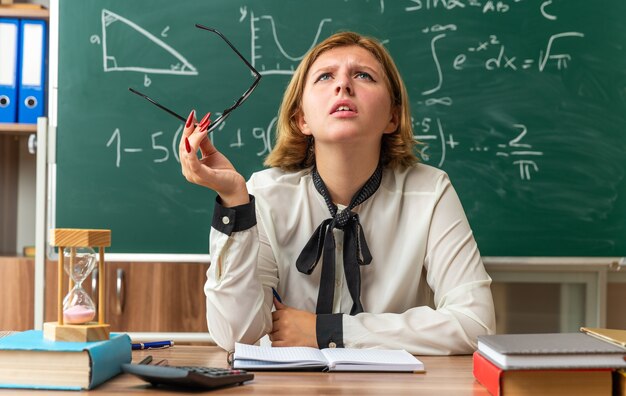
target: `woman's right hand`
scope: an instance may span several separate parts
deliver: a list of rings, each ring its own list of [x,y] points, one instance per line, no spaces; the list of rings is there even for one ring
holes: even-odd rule
[[[196,123],[195,112],[193,109],[186,122],[179,145],[179,156],[183,175],[190,182],[212,189],[218,193],[224,206],[231,207],[248,203],[249,197],[245,181],[242,175],[237,172],[229,160],[215,148],[207,135],[207,131],[210,124],[210,113],[206,114],[200,123]],[[197,152],[199,148],[203,157],[198,159]]]

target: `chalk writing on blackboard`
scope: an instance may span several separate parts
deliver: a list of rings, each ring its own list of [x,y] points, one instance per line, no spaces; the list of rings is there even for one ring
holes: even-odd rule
[[[126,145],[120,128],[115,128],[104,146],[113,150],[115,167],[120,168],[122,165],[122,159],[127,157],[131,158],[135,154],[149,152],[153,163],[163,163],[174,160],[180,162],[178,154],[178,147],[180,136],[182,132],[182,124],[174,131],[155,131],[150,133],[149,139],[146,139],[143,145],[136,145],[132,146]],[[262,157],[268,154],[272,148],[272,132],[278,117],[273,117],[267,127],[253,127],[248,133],[252,138],[261,143],[261,150],[255,153],[257,157]],[[242,131],[239,127],[235,134],[235,138],[228,146],[232,148],[241,149],[246,145],[245,141],[242,137]],[[139,159],[144,160],[144,156]],[[210,136],[213,141],[213,135]]]
[[[103,68],[105,72],[117,71],[128,71],[161,74],[190,75],[197,75],[198,71],[187,59],[172,47],[137,24],[128,19],[121,16],[104,8],[101,13],[102,17],[102,35],[100,41],[97,36],[92,36],[91,42],[95,44],[97,43],[102,45],[103,62]],[[153,46],[153,51],[165,52],[164,56],[158,56],[164,66],[158,67],[142,65],[142,58],[134,57],[130,58],[116,54],[116,48],[109,48],[107,37],[112,35],[119,35],[126,38],[115,42],[127,42],[127,40],[134,40],[135,35],[148,40]],[[161,37],[167,37],[168,27],[161,31]]]
[[[318,43],[323,30],[324,25],[333,21],[329,18],[325,18],[320,21],[316,31],[311,41],[310,47],[298,55],[290,55],[281,43],[276,30],[276,26],[273,15],[262,15],[256,18],[253,12],[250,12],[251,50],[251,60],[252,64],[262,75],[277,74],[293,74],[298,63],[310,49]],[[280,62],[268,63],[269,58],[263,54],[267,51],[271,51],[274,47],[286,61],[282,64]],[[244,12],[242,8],[241,12]]]
[[[121,168],[122,154],[129,155],[141,153],[145,151],[152,150],[154,157],[152,163],[162,163],[170,160],[170,147],[172,155],[176,161],[180,162],[178,155],[178,142],[179,136],[182,131],[182,125],[173,133],[173,137],[169,142],[163,131],[157,131],[150,134],[150,147],[139,146],[129,147],[122,143],[122,134],[119,128],[115,129],[107,142],[105,147],[113,147],[115,154],[115,167]]]
[[[476,38],[453,56],[441,57],[438,50],[445,47],[448,41],[460,40],[463,35],[463,27],[451,24],[434,24],[418,30],[422,33],[429,36],[430,55],[435,69],[434,84],[421,90],[421,98],[413,99],[418,106],[447,108],[454,104],[454,97],[438,94],[446,89],[446,73],[461,73],[467,68],[481,67],[486,75],[495,70],[504,70],[512,73],[527,70],[541,73],[551,70],[564,70],[575,58],[575,54],[559,50],[559,43],[563,40],[580,39],[585,37],[583,32],[565,31],[552,34],[546,37],[545,45],[537,49],[532,57],[513,53],[495,31]],[[540,169],[540,160],[545,154],[543,149],[533,147],[528,138],[532,133],[523,122],[514,121],[499,127],[502,130],[484,130],[485,135],[499,139],[495,141],[468,142],[457,139],[464,131],[446,131],[445,112],[432,117],[426,116],[413,120],[415,138],[421,142],[419,154],[424,162],[434,162],[437,166],[442,167],[455,150],[464,150],[476,155],[496,157],[509,162],[517,170],[521,180],[529,181]],[[296,54],[284,47],[277,31],[275,17],[268,14],[256,16],[252,10],[244,6],[239,8],[238,23],[250,22],[251,63],[264,74],[290,75],[308,50],[316,44],[332,30],[332,18],[320,18],[310,33],[310,42]],[[133,147],[125,145],[122,130],[115,128],[105,145],[115,153],[115,167],[121,167],[123,158],[132,158],[134,153],[151,152],[152,163],[163,163],[173,160],[178,161],[178,141],[181,131],[180,127],[175,131],[151,131],[144,145]],[[261,145],[255,156],[263,157],[271,151],[276,118],[274,116],[265,127],[257,125],[248,128],[234,127],[233,136],[227,144],[231,149],[244,149],[249,140]],[[413,1],[414,5],[405,9],[406,13],[442,7],[447,10],[480,9],[482,13],[493,11],[503,13],[512,11],[511,6],[521,1],[506,2],[448,1],[426,1]],[[105,28],[120,21],[159,44],[163,42],[132,22],[107,10],[103,10],[103,38],[107,36]],[[539,7],[542,18],[552,22],[558,18],[550,10],[551,1],[544,1]],[[186,67],[169,68],[173,71],[183,71]],[[380,12],[384,13],[384,1],[380,1]],[[166,37],[167,29],[161,31],[161,36]]]
[[[559,70],[567,68],[567,64],[572,58],[571,54],[555,52],[554,46],[557,41],[568,38],[581,38],[585,36],[582,32],[563,32],[551,35],[548,39],[545,49],[539,50],[536,59],[530,58],[518,59],[518,57],[507,53],[505,45],[501,43],[495,34],[489,35],[484,41],[480,41],[466,49],[477,58],[483,53],[481,63],[486,71],[491,71],[498,69],[507,69],[514,72],[520,69],[527,69],[536,64],[538,71],[543,72],[549,64],[549,60]],[[447,33],[439,33],[431,39],[430,45],[433,61],[437,74],[437,81],[433,87],[423,91],[421,95],[429,95],[438,91],[442,88],[444,80],[440,58],[437,51],[438,46],[446,44],[438,43],[447,37]],[[451,62],[452,70],[461,71],[468,60],[468,54],[460,53]],[[459,30],[455,24],[445,25],[437,25],[423,29],[423,33],[439,32],[444,30],[453,31]],[[425,103],[427,105],[443,104],[448,106],[453,104],[449,97],[444,101],[438,100]],[[495,47],[497,52],[488,51]]]
[[[548,37],[544,48],[538,49],[534,57],[523,57],[510,53],[497,34],[489,34],[469,46],[450,60],[442,60],[437,50],[446,46],[446,40],[453,40],[459,35],[463,34],[462,29],[455,24],[434,24],[420,30],[424,34],[434,34],[430,40],[430,49],[435,72],[435,83],[420,92],[424,98],[416,103],[425,106],[449,107],[453,105],[453,97],[437,94],[445,88],[446,77],[444,70],[450,73],[462,72],[467,65],[474,67],[479,64],[487,73],[497,70],[516,72],[533,68],[540,73],[545,72],[549,67],[559,70],[566,69],[573,58],[572,54],[558,51],[558,45],[561,40],[584,38],[584,33],[576,31],[567,31],[553,34]],[[512,128],[518,131],[517,135],[507,143],[496,143],[497,150],[494,155],[503,158],[510,158],[512,166],[519,168],[519,176],[521,180],[530,180],[533,173],[539,172],[538,158],[544,155],[543,151],[534,149],[530,144],[522,142],[528,133],[527,127],[520,123],[513,123]],[[449,150],[453,150],[461,144],[454,140],[453,134],[444,132],[444,121],[439,117],[425,117],[420,120],[413,120],[417,139],[424,143],[420,151],[421,158],[427,162],[431,160],[432,142],[437,142],[440,149],[438,167],[445,163]],[[414,6],[405,8],[407,13],[442,6],[446,9],[473,7],[482,7],[482,12],[494,11],[503,13],[512,10],[506,2],[493,2],[481,3],[476,1],[460,2],[414,1]],[[551,1],[545,1],[539,6],[542,17],[549,21],[557,20],[557,16],[550,13],[549,8]],[[492,148],[488,144],[474,144],[468,151],[476,153],[486,153]],[[493,136],[493,131],[488,131]]]
[[[483,13],[493,12],[500,13],[505,13],[511,10],[511,5],[515,3],[519,3],[523,0],[498,1],[490,0],[485,1],[477,0],[409,0],[413,5],[405,7],[406,12],[412,12],[424,10],[429,10],[438,8],[448,10],[471,8],[479,10]],[[551,3],[551,1],[547,1],[544,3]]]

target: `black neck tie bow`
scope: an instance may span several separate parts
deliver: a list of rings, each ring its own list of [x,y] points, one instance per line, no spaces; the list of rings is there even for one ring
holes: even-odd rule
[[[353,301],[350,314],[354,315],[364,311],[360,299],[361,278],[359,265],[369,265],[372,259],[357,213],[352,212],[352,209],[367,200],[379,188],[382,178],[382,166],[379,164],[375,171],[365,184],[355,195],[348,206],[343,211],[338,211],[338,207],[332,202],[328,191],[316,168],[313,168],[312,177],[315,188],[321,194],[325,201],[332,217],[323,221],[317,228],[300,254],[296,262],[297,269],[302,273],[309,275],[313,272],[321,256],[322,258],[322,269],[316,310],[316,314],[327,314],[332,313],[335,283],[335,241],[332,229],[338,228],[344,231],[344,245],[343,249],[344,271],[350,295]]]

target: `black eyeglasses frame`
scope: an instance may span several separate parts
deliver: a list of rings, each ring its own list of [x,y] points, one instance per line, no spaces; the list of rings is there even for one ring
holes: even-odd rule
[[[238,100],[236,100],[234,104],[223,111],[219,117],[214,121],[208,129],[206,133],[210,133],[223,123],[228,116],[248,98],[257,86],[261,78],[261,75],[245,58],[227,38],[220,32],[216,29],[198,24],[194,24],[197,28],[215,33],[231,48],[246,65],[248,67],[255,77],[254,81]],[[133,93],[144,98],[162,110],[184,122],[186,122],[186,118],[177,113],[144,94],[130,87],[128,89]]]

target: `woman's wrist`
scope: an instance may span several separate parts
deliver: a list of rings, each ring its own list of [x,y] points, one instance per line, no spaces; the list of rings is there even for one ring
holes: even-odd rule
[[[222,206],[229,208],[246,204],[250,202],[250,198],[248,192],[246,187],[230,194],[224,194],[220,193],[219,195]]]

